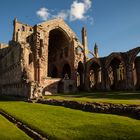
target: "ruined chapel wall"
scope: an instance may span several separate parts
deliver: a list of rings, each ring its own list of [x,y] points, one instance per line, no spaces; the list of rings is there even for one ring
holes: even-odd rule
[[[19,82],[21,79],[22,71],[21,73],[20,58],[20,48],[16,47],[12,48],[1,60],[1,68],[0,83],[2,85],[10,84]]]
[[[29,44],[25,44],[25,46],[23,43],[21,51],[21,61],[23,72],[23,73],[26,72],[26,77],[25,78],[31,82],[32,81],[34,81],[34,57],[33,52],[32,52],[30,47]]]
[[[19,42],[26,42],[27,41],[27,37],[29,37],[33,32],[33,27],[27,24],[24,24],[20,22],[16,21],[14,21],[14,29],[13,36],[13,40]]]
[[[68,26],[68,25],[65,24],[63,20],[59,19],[55,20],[54,20],[46,22],[39,24],[38,23],[38,28],[40,28],[39,35],[42,40],[43,38],[44,43],[45,57],[46,55],[44,62],[42,60],[44,59],[39,60],[43,62],[41,62],[41,68],[43,68],[45,66],[44,70],[46,73],[46,70],[45,69],[48,68],[47,63],[44,65],[43,65],[46,59],[46,62],[48,62],[48,51],[49,39],[49,35],[50,31],[52,31],[54,29],[59,29],[67,35],[69,39],[69,52],[68,50],[69,56],[67,57],[66,58],[64,54],[62,59],[60,59],[60,53],[62,53],[62,52],[61,52],[55,56],[53,57],[57,57],[56,60],[51,64],[58,65],[58,61],[61,61],[62,63],[61,67],[59,64],[58,68],[60,72],[62,69],[62,65],[63,67],[64,63],[68,62],[71,67],[71,76],[74,80],[75,78],[76,70],[75,61],[78,63],[78,60],[75,60],[76,59],[75,56],[75,48],[78,46],[82,46],[76,37],[76,36],[73,32]],[[62,49],[61,51],[63,51],[63,55],[65,50]],[[44,76],[40,76],[43,77],[46,75],[44,73]]]
[[[78,67],[78,63],[81,62],[84,64],[84,52],[82,44],[78,41],[80,40],[74,39],[74,51],[73,49],[74,53],[74,66],[76,70]]]
[[[25,79],[23,72],[23,63],[21,57],[22,59],[22,53],[21,55],[22,49],[19,45],[14,45],[16,46],[9,46],[10,50],[4,55],[0,62],[1,66],[2,70],[1,68],[0,80],[1,92],[2,94],[11,95],[22,96],[27,97],[29,93],[29,89],[30,89],[28,84],[26,82],[25,84],[24,77]]]
[[[30,88],[28,84],[24,84],[20,83],[19,84],[7,85],[6,85],[1,88],[1,92],[2,94],[11,95],[23,97],[29,97],[30,93]]]

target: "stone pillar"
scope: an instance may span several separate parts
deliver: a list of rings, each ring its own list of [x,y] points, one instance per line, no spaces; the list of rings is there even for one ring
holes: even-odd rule
[[[128,90],[133,89],[134,89],[133,78],[133,64],[129,64],[131,63],[127,64],[126,69],[126,75],[127,81],[126,79],[127,83],[126,81],[127,87]]]
[[[94,49],[94,57],[98,58],[99,56],[98,51],[98,47],[95,42]]]
[[[29,96],[28,97],[29,99],[33,99],[34,97],[34,89],[35,85],[34,82],[30,82],[29,86],[30,86]]]
[[[105,90],[106,89],[105,86],[105,69],[103,68],[101,68],[101,90]]]
[[[40,70],[40,61],[38,59],[38,82],[40,85],[40,73],[41,75]]]
[[[84,26],[82,29],[82,43],[84,48],[84,52],[85,62],[87,61],[88,55],[88,48],[87,37],[86,28]]]
[[[105,68],[104,74],[105,84],[105,88],[106,90],[110,90],[110,84],[108,72],[108,68]]]
[[[89,69],[88,69],[86,64],[85,71],[85,75],[84,79],[85,77],[84,82],[84,87],[86,91],[90,91],[89,83],[90,85],[89,80]]]
[[[84,26],[82,29],[82,40],[84,55],[84,62],[83,60],[84,64],[84,67],[85,65],[84,70],[84,77],[83,75],[84,79],[84,83],[83,83],[85,87],[86,90],[89,90],[89,86],[87,86],[86,82],[87,82],[86,78],[87,80],[87,75],[86,77],[87,73],[87,72],[86,68],[87,70],[86,66],[87,68],[86,63],[88,59],[88,54],[89,52],[88,47],[87,34],[86,29]]]
[[[47,32],[45,32],[45,36],[43,41],[44,45],[44,59],[45,57],[44,61],[43,65],[44,65],[46,73],[46,78],[48,75],[48,57],[49,53],[48,55],[49,52],[48,52],[49,38],[49,33]]]
[[[16,17],[13,21],[13,36],[12,40],[14,41],[18,41],[15,39],[17,38],[16,35],[16,27],[17,19]]]

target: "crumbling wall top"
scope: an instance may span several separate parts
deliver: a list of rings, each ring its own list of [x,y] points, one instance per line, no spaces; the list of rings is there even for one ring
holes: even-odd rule
[[[13,24],[14,27],[13,32],[13,41],[19,42],[24,41],[22,42],[26,42],[26,38],[32,34],[33,32],[33,27],[27,24],[22,23],[18,21],[16,20],[18,19],[14,19]]]

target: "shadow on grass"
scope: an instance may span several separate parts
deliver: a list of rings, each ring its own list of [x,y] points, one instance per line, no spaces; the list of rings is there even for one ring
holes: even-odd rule
[[[89,93],[91,92],[85,93],[80,92],[69,94],[59,94],[55,96],[69,97],[80,98],[84,97],[94,99],[100,99],[98,98],[103,99],[101,98],[108,99],[115,99],[113,100],[117,99],[121,99],[121,100],[125,99],[130,100],[135,99],[139,100],[140,98],[140,92],[136,91],[137,92],[129,91],[131,92],[126,92],[118,91],[120,92],[115,91],[117,92],[103,92]]]
[[[120,122],[114,122],[114,125],[113,123],[108,126],[107,127],[104,123],[100,124],[90,125],[91,124],[87,125],[83,125],[76,127],[71,128],[71,129],[76,130],[80,131],[78,132],[84,132],[80,135],[77,135],[77,140],[86,139],[103,140],[127,140],[125,139],[130,140],[136,140],[140,139],[140,134],[138,130],[136,131],[130,131],[132,126],[128,124],[125,124],[124,126],[124,122],[122,121]],[[125,126],[126,125],[129,128],[123,129]],[[118,131],[116,130],[120,129],[120,131]],[[137,125],[136,127],[138,127]],[[82,135],[83,134],[85,135]]]

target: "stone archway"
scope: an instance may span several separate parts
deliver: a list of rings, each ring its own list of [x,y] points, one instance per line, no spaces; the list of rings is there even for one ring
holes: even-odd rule
[[[89,67],[88,70],[88,79],[89,83],[88,81],[89,85],[88,85],[90,90],[96,90],[100,89],[101,81],[102,77],[101,68],[100,64],[94,61],[93,61]]]
[[[136,89],[140,90],[140,56],[136,56],[135,60],[133,64],[133,80],[135,89]]]
[[[36,30],[35,32],[37,36],[35,44],[36,46],[36,53],[35,60],[37,64],[35,64],[35,79],[37,82],[39,78],[42,83],[46,82],[46,79],[51,78],[51,68],[53,65],[57,66],[57,77],[55,78],[62,78],[62,72],[63,68],[62,67],[66,62],[70,65],[71,69],[71,78],[72,80],[76,80],[75,73],[75,69],[74,65],[75,61],[75,48],[78,42],[77,38],[75,34],[67,24],[61,19],[55,19],[50,21],[41,23],[36,26]],[[40,76],[40,77],[38,76],[39,74]]]
[[[110,87],[112,90],[116,90],[117,89],[121,87],[119,86],[121,81],[124,80],[124,70],[123,65],[119,59],[114,58],[111,62],[108,70],[109,81]]]
[[[107,71],[107,76],[108,74],[106,81],[106,87],[109,87],[109,89],[114,90],[122,90],[120,89],[124,90],[125,88],[125,86],[126,82],[125,84],[126,77],[125,62],[124,62],[122,57],[121,54],[112,54],[107,58],[105,67]]]
[[[48,75],[50,78],[52,71],[51,67],[54,65],[58,65],[56,66],[60,67],[65,60],[68,59],[69,55],[70,45],[69,38],[66,33],[61,30],[62,29],[57,28],[52,30],[51,30],[49,34],[49,38],[48,53]],[[57,78],[61,78],[62,76],[62,70],[61,68],[58,68],[57,74]]]
[[[127,75],[127,88],[130,89],[140,89],[140,83],[139,85],[140,81],[139,83],[140,79],[140,75],[139,77],[140,73],[139,74],[140,70],[139,68],[140,62],[138,53],[139,55],[140,53],[140,47],[136,47],[138,48],[135,48],[127,52],[127,58],[128,56],[127,63],[127,71],[126,69]]]
[[[131,67],[132,71],[132,83],[133,89],[135,89],[140,90],[140,47],[136,48],[132,50],[131,50],[128,52],[130,56],[130,60],[129,64],[132,68]]]

